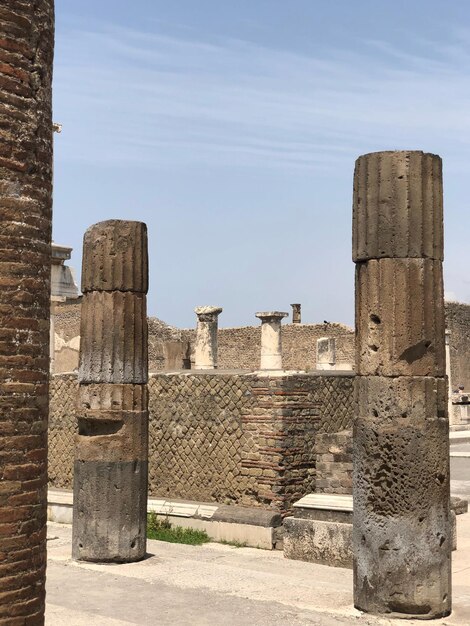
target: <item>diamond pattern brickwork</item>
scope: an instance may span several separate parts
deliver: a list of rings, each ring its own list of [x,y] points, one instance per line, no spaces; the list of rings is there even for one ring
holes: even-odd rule
[[[152,496],[275,508],[287,515],[293,502],[315,488],[316,466],[315,441],[319,433],[333,433],[351,426],[353,414],[353,376],[298,374],[276,376],[212,371],[208,373],[153,374],[149,381],[149,492]],[[51,385],[51,402],[49,472],[52,486],[71,489],[76,411],[75,406],[78,389],[76,377],[72,375],[54,376]]]

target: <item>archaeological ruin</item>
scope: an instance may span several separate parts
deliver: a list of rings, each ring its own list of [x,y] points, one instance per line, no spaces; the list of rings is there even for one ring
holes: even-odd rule
[[[443,252],[442,165],[440,157],[420,152],[380,152],[359,157],[355,167],[353,213],[353,259],[356,264],[356,370],[355,390],[353,510],[354,602],[357,608],[368,613],[427,618],[447,616],[451,609],[451,541],[447,394],[445,372],[445,328],[442,269]]]
[[[77,560],[107,562],[130,562],[142,559],[146,551],[147,483],[148,463],[148,364],[146,296],[148,285],[147,231],[144,223],[115,220],[109,220],[90,227],[85,234],[83,251],[81,337],[77,417],[78,425],[75,448],[74,477],[74,498],[72,555]]]
[[[0,429],[1,460],[0,467],[0,622],[4,624],[43,624],[45,603],[47,474],[47,429],[49,394],[50,250],[52,214],[52,134],[51,97],[54,13],[52,0],[39,0],[34,3],[14,1],[3,4],[0,26],[0,50],[2,58],[2,87],[0,91],[2,130],[2,155],[0,161],[0,213],[2,221],[0,271],[0,314],[1,340],[0,359],[2,374],[0,399],[2,410]]]

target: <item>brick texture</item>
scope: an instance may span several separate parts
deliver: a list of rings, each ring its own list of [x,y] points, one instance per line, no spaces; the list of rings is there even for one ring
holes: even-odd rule
[[[340,432],[330,433],[320,433],[316,436],[314,449],[316,458],[316,468],[315,491],[320,493],[341,494],[352,494],[353,452],[352,430],[345,430]]]
[[[0,624],[42,624],[44,617],[46,547],[47,430],[48,406],[50,263],[52,170],[52,139],[51,92],[53,41],[53,2],[49,0],[12,0],[2,3],[0,19],[0,124],[2,136],[0,151],[0,365],[0,613]]]
[[[353,416],[353,375],[344,376],[311,374],[269,377],[246,374],[231,374],[215,372],[200,374],[194,373],[154,374],[149,381],[149,493],[155,496],[274,508],[287,513],[295,500],[314,488],[316,454],[313,446],[318,433],[332,433],[351,427]],[[51,405],[49,474],[52,486],[71,489],[72,484],[73,449],[76,418],[75,409],[78,386],[74,375],[55,375],[51,383]]]

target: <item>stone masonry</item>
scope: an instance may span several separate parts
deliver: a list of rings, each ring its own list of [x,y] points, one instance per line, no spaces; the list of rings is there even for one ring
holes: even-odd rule
[[[147,228],[142,222],[110,220],[91,226],[85,233],[82,278],[83,301],[82,305],[78,405],[78,430],[74,468],[73,557],[79,560],[106,562],[129,562],[143,559],[146,551],[146,522],[148,454],[148,364],[146,298],[148,285]]]
[[[316,457],[316,468],[315,493],[340,494],[352,494],[353,456],[353,447],[352,434],[351,430],[344,430],[333,433],[320,433],[316,436],[314,449]]]
[[[270,312],[259,312],[255,314],[261,321],[261,347],[260,370],[282,370],[282,344],[281,325],[282,319],[288,316],[287,312],[272,311]]]
[[[12,626],[44,623],[46,548],[48,381],[49,371],[50,254],[52,209],[52,134],[51,95],[54,25],[53,0],[19,1],[2,2],[0,26],[0,120],[1,125],[0,192],[1,245],[0,250],[0,407],[0,623]]]
[[[214,370],[209,372],[183,371],[169,374],[157,373],[149,378],[149,494],[158,497],[279,508],[285,513],[289,511],[291,503],[312,489],[315,481],[315,438],[318,433],[334,433],[352,426],[353,412],[353,374],[316,374],[264,376],[248,372],[233,373]],[[75,401],[78,391],[77,377],[73,375],[55,375],[51,382],[51,408],[49,472],[51,486],[70,489],[72,484],[73,442],[76,425]]]
[[[217,369],[217,340],[218,318],[223,309],[221,307],[209,306],[196,307],[195,312],[198,319],[195,346],[195,369]]]
[[[356,418],[354,424],[353,538],[354,552],[354,604],[364,612],[404,617],[433,618],[449,615],[451,608],[450,563],[451,547],[448,432],[444,334],[445,330],[442,271],[443,248],[442,165],[439,156],[412,151],[372,153],[361,157],[356,161],[353,209],[353,259],[356,263]]]

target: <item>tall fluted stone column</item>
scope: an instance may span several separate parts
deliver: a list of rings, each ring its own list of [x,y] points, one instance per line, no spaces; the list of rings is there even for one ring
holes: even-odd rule
[[[282,370],[282,351],[281,328],[281,323],[282,319],[288,316],[287,312],[272,311],[270,312],[259,312],[254,315],[261,320],[261,350],[260,369],[265,370]]]
[[[146,296],[148,285],[147,228],[142,222],[111,220],[96,224],[87,230],[84,237],[82,277],[81,343],[80,348],[78,426],[74,472],[73,556],[77,560],[105,562],[128,562],[142,559],[146,551],[146,525],[148,438],[148,362]]]
[[[216,369],[218,356],[217,344],[218,316],[223,310],[221,307],[211,306],[204,306],[195,308],[195,312],[198,317],[195,346],[195,369]]]
[[[451,609],[451,547],[447,397],[445,373],[444,311],[442,270],[443,250],[442,165],[439,156],[418,151],[373,153],[358,158],[355,169],[353,212],[353,259],[356,263],[356,385],[357,417],[354,427],[354,604],[364,612],[402,617],[433,618],[448,615]]]
[[[44,624],[47,486],[47,445],[49,354],[51,227],[52,211],[52,136],[51,93],[54,29],[54,0],[10,0],[1,4],[0,34],[1,76],[0,103],[1,134],[0,179],[0,418],[0,624]]]
[[[292,310],[292,323],[295,324],[300,324],[301,322],[301,304],[299,303],[294,303],[296,304],[291,304]]]

